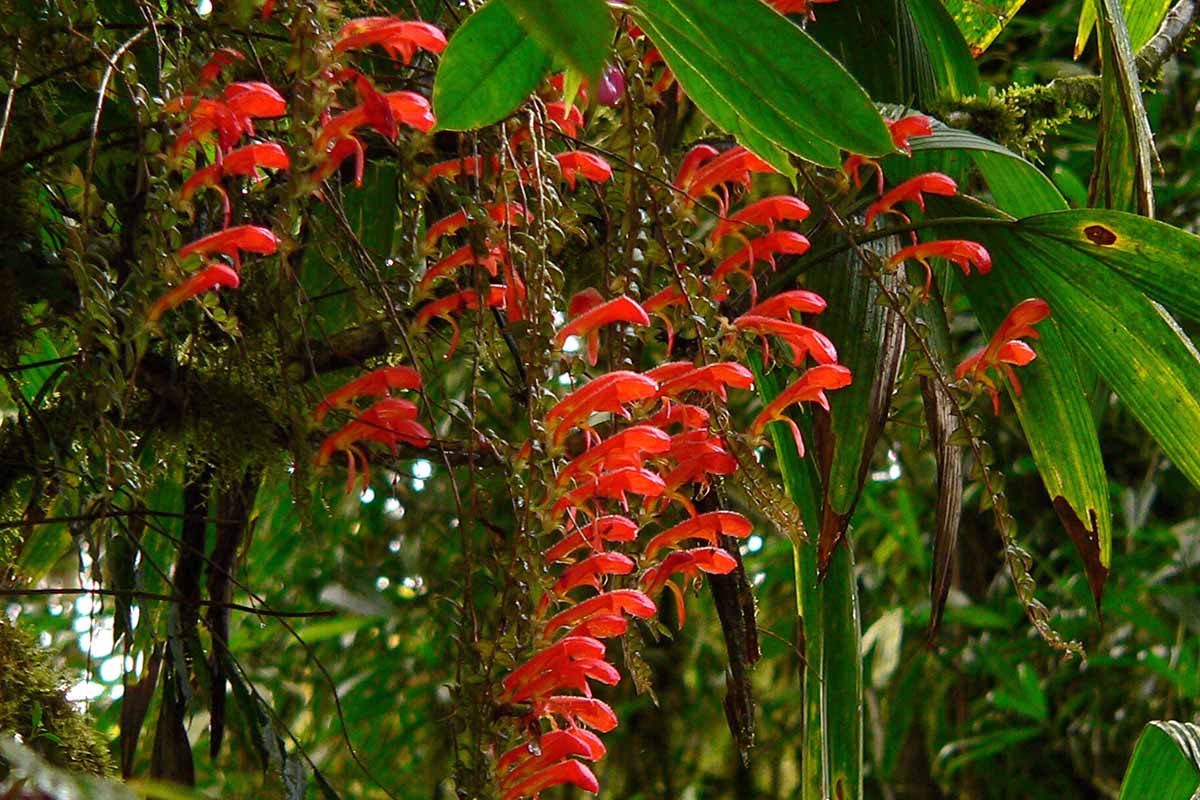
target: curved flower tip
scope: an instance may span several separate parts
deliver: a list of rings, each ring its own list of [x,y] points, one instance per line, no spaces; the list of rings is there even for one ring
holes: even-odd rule
[[[570,430],[583,423],[594,413],[614,413],[624,417],[629,417],[623,405],[632,401],[648,399],[657,395],[659,383],[651,377],[630,371],[614,371],[598,377],[568,395],[548,411],[545,418],[547,423],[558,421],[552,428],[552,446],[559,447]]]
[[[823,312],[827,306],[826,301],[819,295],[813,292],[805,290],[790,290],[772,296],[752,307],[746,314],[755,316],[781,319],[787,321],[792,321],[791,313],[802,313],[818,314]]]
[[[236,288],[241,284],[238,273],[229,266],[219,263],[214,263],[195,273],[179,286],[163,295],[151,308],[147,314],[148,321],[154,322],[161,318],[166,312],[180,305],[187,300],[203,292],[221,287]]]
[[[607,752],[599,737],[589,731],[579,728],[547,731],[534,742],[524,743],[504,754],[497,763],[496,770],[502,790],[508,790],[532,774],[538,772],[571,756],[578,756],[593,761],[600,760]]]
[[[360,443],[373,441],[386,444],[393,453],[398,452],[398,444],[403,443],[421,449],[428,447],[432,440],[431,434],[415,420],[419,410],[412,402],[399,398],[387,398],[379,401],[336,432],[327,437],[319,449],[315,462],[319,467],[328,464],[334,454],[339,451],[345,452],[347,457],[347,494],[351,493],[356,483],[357,465],[361,460],[363,472],[363,491],[369,487],[369,461]]]
[[[968,357],[957,367],[955,375],[957,381],[968,377],[982,384],[991,396],[994,414],[999,414],[999,391],[996,381],[986,373],[992,370],[1007,377],[1016,395],[1021,396],[1022,386],[1012,366],[1024,366],[1036,359],[1036,352],[1020,338],[1038,339],[1040,334],[1032,327],[1050,316],[1050,307],[1043,299],[1024,300],[1011,310],[986,346]]]
[[[576,727],[581,723],[602,733],[610,732],[617,727],[617,718],[611,707],[602,701],[592,698],[556,695],[552,696],[537,704],[535,710],[538,715],[549,714],[560,716],[566,719],[569,725]]]
[[[604,515],[596,518],[583,527],[573,526],[560,541],[543,552],[543,559],[547,564],[563,560],[577,550],[587,547],[597,551],[603,551],[605,541],[616,542],[630,542],[635,540],[638,530],[636,523],[626,517],[618,515]]]
[[[758,335],[762,340],[764,363],[770,362],[767,338],[770,334],[778,337],[791,349],[793,366],[800,366],[810,354],[819,364],[835,364],[838,358],[837,350],[832,342],[822,333],[812,328],[786,320],[747,314],[735,319],[734,324],[738,330]]]
[[[428,185],[438,178],[453,180],[462,175],[470,175],[480,181],[486,171],[494,175],[499,169],[499,161],[497,157],[491,156],[485,161],[483,156],[469,156],[471,157],[449,159],[430,166],[421,179],[422,185]]]
[[[468,214],[467,210],[463,209],[431,224],[427,229],[424,243],[426,251],[431,250],[441,238],[455,233],[474,221]],[[530,217],[524,206],[518,203],[507,203],[497,202],[487,205],[487,216],[500,227],[525,225]]]
[[[803,456],[805,451],[803,441],[799,430],[794,421],[784,414],[786,408],[801,402],[816,402],[828,411],[829,406],[825,391],[838,389],[851,384],[851,371],[842,365],[831,364],[817,366],[810,369],[800,378],[785,389],[757,415],[751,426],[751,435],[757,437],[761,435],[767,424],[774,421],[781,421],[788,425],[791,430],[799,455]]]
[[[543,634],[544,639],[552,638],[557,631],[563,628],[572,628],[598,616],[605,615],[625,614],[643,619],[651,618],[658,610],[652,599],[642,592],[634,589],[617,589],[591,597],[559,613],[547,621]]]
[[[619,499],[624,507],[628,509],[627,493],[649,498],[659,497],[664,493],[665,483],[659,475],[641,467],[629,466],[615,469],[601,474],[563,495],[555,504],[551,513],[555,517],[568,510],[582,508],[587,501],[599,498]]]
[[[924,193],[946,196],[954,196],[957,192],[957,184],[953,179],[943,173],[926,173],[905,181],[889,191],[868,207],[866,215],[866,226],[869,227],[876,216],[888,213],[901,213],[894,210],[896,204],[907,201],[915,202],[921,210],[925,209]]]
[[[926,275],[924,294],[928,295],[932,282],[932,269],[928,260],[933,257],[944,258],[959,266],[962,270],[965,276],[970,276],[970,266],[975,266],[981,276],[991,271],[992,263],[990,253],[979,243],[967,240],[945,240],[941,241],[920,243],[903,248],[889,259],[889,267],[894,267],[908,259],[915,260],[924,267]]]
[[[757,303],[757,285],[753,275],[754,264],[758,260],[765,260],[774,271],[777,255],[802,255],[809,250],[810,242],[805,236],[793,231],[777,230],[750,241],[741,249],[723,261],[712,274],[713,299],[722,300],[728,296],[729,289],[726,283],[729,277],[736,272],[744,275],[750,284],[752,305]]]
[[[652,425],[637,425],[626,429],[593,446],[574,458],[558,475],[556,485],[561,486],[572,480],[626,466],[641,466],[647,454],[658,454],[668,452],[671,447],[671,438],[659,428]]]
[[[626,295],[622,295],[612,300],[599,304],[576,316],[555,335],[555,347],[561,349],[570,336],[585,338],[587,342],[587,362],[593,366],[598,362],[599,346],[599,328],[611,324],[623,322],[633,325],[650,325],[650,320],[645,310],[634,300]],[[573,297],[572,306],[576,305]]]
[[[504,245],[490,246],[486,253],[477,254],[473,244],[469,243],[432,265],[418,283],[420,290],[426,290],[439,278],[448,276],[465,265],[475,265],[483,267],[493,277],[498,277],[500,264],[506,260],[506,250]]]
[[[255,81],[233,83],[225,87],[223,94],[226,105],[233,113],[251,118],[274,118],[284,115],[287,110],[286,100],[275,88],[265,82]]]
[[[703,150],[694,147],[687,157],[677,179],[677,186],[693,201],[714,191],[717,187],[727,183],[734,183],[749,188],[751,173],[777,173],[776,169],[740,144],[714,157],[708,157],[708,152],[713,149]],[[729,204],[727,195],[718,197],[721,213],[724,217]]]
[[[465,310],[476,310],[480,307],[478,293],[473,289],[467,289],[427,303],[418,312],[414,321],[414,329],[419,331],[425,328],[432,319],[441,318],[450,324],[453,332],[448,352],[442,357],[447,360],[453,355],[460,337],[460,330],[453,316]],[[501,284],[489,285],[487,304],[489,308],[505,308],[509,291],[508,286]]]
[[[687,539],[702,539],[712,546],[718,546],[718,537],[723,535],[739,538],[746,538],[752,532],[752,523],[740,513],[722,510],[700,514],[685,521],[654,536],[646,546],[645,551],[646,558],[656,558],[661,549],[674,547]]]
[[[374,371],[348,382],[330,394],[314,409],[313,416],[316,422],[322,422],[328,411],[334,408],[351,408],[353,399],[364,396],[381,397],[389,397],[392,390],[419,390],[422,385],[421,374],[414,369],[406,366],[389,366]]]
[[[363,50],[375,45],[381,46],[393,59],[400,59],[405,65],[410,64],[418,49],[437,54],[443,52],[448,43],[445,35],[437,26],[419,21],[412,21],[391,17],[365,17],[349,21],[339,30],[333,52],[337,54],[350,50]]]

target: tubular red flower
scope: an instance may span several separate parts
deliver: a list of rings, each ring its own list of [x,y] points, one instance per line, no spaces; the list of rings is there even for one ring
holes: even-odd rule
[[[677,496],[677,490],[685,484],[692,483],[708,484],[708,475],[729,475],[735,473],[739,466],[737,460],[725,451],[704,453],[682,461],[664,477],[664,496]]]
[[[688,539],[702,539],[714,547],[719,545],[718,536],[725,535],[740,538],[747,538],[752,530],[752,523],[741,514],[729,511],[715,511],[697,515],[676,526],[663,531],[652,538],[645,547],[645,558],[656,559],[660,550],[673,547]]]
[[[216,50],[200,71],[196,84],[198,88],[202,88],[213,82],[220,74],[224,67],[238,60],[245,60],[245,56],[235,49],[223,47]]]
[[[570,631],[572,635],[587,635],[598,639],[615,638],[623,635],[627,632],[628,626],[626,618],[619,615],[612,615],[602,614],[591,618]]]
[[[572,727],[576,727],[581,723],[602,733],[611,732],[617,725],[617,719],[610,706],[599,699],[570,696],[552,696],[536,704],[535,713],[539,715],[544,714],[552,714],[564,717]]]
[[[599,328],[613,323],[624,322],[633,325],[649,325],[650,321],[646,312],[636,301],[626,295],[622,295],[614,299],[594,307],[575,317],[556,334],[554,342],[556,347],[561,349],[568,337],[574,336],[585,338],[587,342],[587,360],[590,365],[594,365],[598,362],[599,344]]]
[[[269,229],[261,226],[245,225],[225,229],[192,242],[177,251],[177,257],[182,260],[194,255],[205,258],[218,254],[228,257],[236,266],[240,266],[240,252],[244,251],[262,255],[267,255],[275,253],[281,240]]]
[[[460,336],[460,329],[452,315],[468,309],[476,311],[479,307],[478,293],[472,289],[467,289],[442,298],[429,302],[418,312],[414,321],[414,329],[419,331],[425,328],[433,318],[442,318],[451,325],[453,332],[448,352],[442,358],[449,359],[456,349]],[[502,284],[489,285],[487,303],[489,308],[504,308],[509,288]]]
[[[547,621],[542,639],[549,639],[559,630],[565,627],[574,627],[597,615],[622,613],[644,619],[651,617],[657,612],[654,602],[643,592],[631,589],[619,589],[597,595],[561,612]]]
[[[894,267],[908,259],[916,260],[924,267],[926,275],[925,294],[928,295],[932,281],[932,270],[927,259],[935,257],[944,258],[959,266],[962,270],[965,276],[970,276],[970,267],[974,265],[980,274],[986,274],[990,271],[992,264],[989,252],[979,243],[967,240],[947,240],[941,241],[919,243],[902,249],[889,259],[889,267]]]
[[[545,697],[554,692],[570,689],[577,690],[587,697],[592,696],[589,681],[595,681],[612,686],[620,682],[619,672],[612,665],[601,659],[589,658],[579,658],[561,662],[553,665],[539,676],[515,690],[512,696],[513,702],[523,702]]]
[[[560,753],[554,761],[572,755],[582,756],[594,761],[598,760],[606,754],[606,749],[597,735],[583,729],[577,728],[548,731],[537,738],[536,749],[532,742],[519,745],[504,753],[497,762],[496,772],[500,774],[501,784],[510,783],[519,778],[519,772],[526,772],[525,765],[535,758],[556,752]]]
[[[765,198],[747,206],[729,218],[721,220],[710,236],[710,244],[716,245],[726,236],[739,231],[747,225],[766,226],[770,231],[774,231],[776,223],[784,221],[802,221],[810,215],[810,208],[799,198],[787,195]]]
[[[567,661],[583,658],[598,659],[604,658],[606,649],[603,643],[591,637],[569,636],[543,648],[532,656],[522,665],[507,676],[503,681],[504,697],[508,698],[521,687],[535,679],[547,670]]]
[[[627,492],[649,498],[662,496],[664,489],[664,481],[659,475],[646,469],[638,467],[621,467],[599,475],[563,495],[555,504],[551,512],[556,517],[564,511],[583,508],[585,502],[599,498],[619,499],[625,509],[628,509]]]
[[[648,596],[654,597],[665,587],[670,587],[676,600],[679,625],[683,625],[686,617],[682,592],[676,584],[670,582],[670,578],[677,574],[688,576],[695,576],[701,572],[712,574],[727,574],[737,568],[737,562],[729,553],[718,547],[702,547],[671,552],[658,566],[646,570],[639,583]]]
[[[674,185],[679,190],[687,192],[701,166],[715,158],[719,155],[719,151],[711,146],[702,144],[692,147],[685,156],[680,166]]]
[[[810,6],[815,4],[836,2],[839,0],[766,0],[768,4],[772,6],[781,13],[790,14],[803,14],[810,20],[815,20],[815,14]]]
[[[767,336],[774,335],[782,339],[792,352],[792,366],[800,366],[809,354],[820,364],[831,364],[836,363],[838,356],[835,346],[825,335],[809,327],[789,321],[747,314],[736,319],[734,325],[738,330],[756,334],[762,339],[764,363],[769,362]]]
[[[420,181],[427,186],[439,177],[452,180],[461,175],[470,175],[481,181],[486,164],[489,172],[494,173],[499,170],[499,160],[494,156],[490,156],[487,162],[483,161],[484,156],[469,156],[471,157],[451,159],[431,165]]]
[[[641,465],[646,454],[655,454],[669,451],[671,444],[671,438],[658,428],[650,425],[639,425],[625,429],[583,452],[571,461],[558,476],[556,483],[559,487],[571,480],[620,467]]]
[[[248,118],[273,118],[283,116],[287,110],[286,100],[275,88],[266,83],[257,81],[230,83],[224,90],[223,94],[226,106],[232,113]]]
[[[238,288],[240,281],[237,271],[224,264],[213,263],[190,276],[184,283],[160,297],[147,313],[147,318],[151,321],[157,321],[168,311],[178,306],[187,300],[203,292],[221,287]]]
[[[728,296],[729,289],[725,284],[730,275],[737,273],[743,274],[751,285],[751,304],[757,304],[757,286],[753,274],[753,268],[756,260],[765,260],[774,271],[776,265],[775,256],[779,254],[801,255],[807,252],[810,246],[809,240],[801,234],[792,231],[778,230],[750,241],[741,249],[722,262],[712,274],[713,299],[722,300]]]
[[[450,254],[433,265],[421,279],[418,285],[421,290],[427,290],[436,279],[447,276],[461,267],[468,265],[475,265],[483,267],[493,277],[498,277],[500,264],[506,259],[506,251],[503,245],[491,246],[485,255],[477,255],[473,244],[467,244]]]
[[[621,553],[609,551],[595,554],[569,567],[554,584],[550,593],[544,597],[544,605],[548,607],[551,596],[563,597],[572,590],[581,586],[589,586],[599,592],[603,584],[604,577],[608,575],[625,575],[631,573],[635,566],[633,560]]]
[[[791,321],[791,313],[822,313],[827,307],[826,301],[815,293],[805,290],[791,290],[774,295],[751,308],[745,315],[776,318]]]
[[[926,173],[907,180],[886,193],[877,201],[868,207],[866,215],[866,224],[869,228],[873,220],[878,214],[895,213],[908,218],[893,209],[896,204],[907,201],[915,202],[922,211],[925,209],[924,193],[946,196],[954,196],[957,192],[957,185],[953,179],[943,173]]]
[[[830,408],[824,391],[845,387],[851,382],[851,374],[849,369],[841,365],[832,364],[816,366],[810,369],[799,379],[785,389],[759,413],[751,425],[751,436],[759,437],[768,423],[778,420],[786,423],[792,431],[799,455],[803,458],[804,446],[800,432],[794,421],[785,415],[784,411],[789,407],[800,402],[816,402],[826,409]]]
[[[605,182],[612,178],[612,168],[606,160],[594,154],[582,151],[570,151],[554,155],[564,179],[573,191],[576,187],[577,177],[581,176],[595,182]]]
[[[473,221],[465,209],[435,222],[426,230],[425,245],[426,250],[431,250],[442,237],[453,234]],[[500,227],[524,225],[530,218],[524,206],[518,203],[492,203],[487,206],[487,216]]]
[[[426,448],[432,440],[431,434],[415,420],[418,410],[412,402],[398,398],[386,398],[376,403],[356,418],[326,438],[319,449],[315,463],[319,466],[327,465],[334,454],[339,451],[346,452],[348,471],[346,492],[351,493],[356,482],[357,462],[361,460],[364,492],[369,485],[369,462],[359,443],[373,441],[386,444],[393,453],[397,453],[397,445],[402,442],[418,448]]]
[[[986,387],[992,399],[994,413],[999,414],[999,391],[996,381],[986,374],[989,369],[1002,373],[1008,378],[1017,396],[1021,395],[1022,388],[1012,366],[1024,366],[1036,359],[1036,352],[1020,338],[1038,339],[1040,334],[1032,327],[1050,316],[1050,308],[1046,301],[1034,298],[1021,302],[1010,311],[987,345],[964,360],[956,369],[956,381],[969,376]]]
[[[710,416],[708,411],[700,406],[684,403],[669,403],[646,422],[660,428],[666,428],[677,423],[686,430],[707,428]]]
[[[677,179],[678,188],[682,189],[689,198],[694,201],[713,191],[719,186],[726,183],[737,183],[749,189],[751,173],[777,173],[776,169],[742,146],[736,146],[712,159],[699,161],[688,180],[684,183]],[[719,197],[721,212],[724,217],[728,206],[728,197]]]
[[[508,790],[502,800],[515,800],[522,797],[536,797],[543,791],[554,786],[570,783],[585,791],[594,793],[599,791],[599,784],[591,770],[581,762],[571,759],[567,759],[540,771]]]
[[[360,140],[352,136],[347,136],[337,140],[320,161],[312,177],[313,181],[318,184],[327,179],[339,169],[344,160],[352,155],[356,156],[355,181],[355,187],[361,187],[363,178],[364,170],[365,151]]]
[[[664,381],[660,386],[659,395],[663,397],[675,397],[690,391],[708,392],[717,394],[723,401],[727,399],[726,387],[749,389],[753,384],[753,376],[749,369],[736,362],[723,362],[695,368],[685,373]]]
[[[405,65],[410,64],[417,50],[421,49],[434,54],[441,54],[448,43],[443,32],[435,26],[421,21],[410,21],[392,17],[366,17],[349,21],[339,30],[333,51],[335,55],[352,49],[361,50],[379,44],[392,58],[401,60]]]
[[[578,549],[588,547],[602,552],[604,542],[630,542],[635,540],[638,530],[637,525],[627,517],[616,515],[604,515],[596,518],[583,527],[573,526],[559,542],[543,552],[542,557],[546,563],[553,563],[564,559]]]
[[[561,444],[569,430],[584,422],[594,413],[615,413],[628,418],[628,413],[624,408],[625,403],[654,397],[659,389],[658,384],[653,378],[629,371],[616,371],[600,376],[568,395],[547,412],[545,419],[548,424],[556,420],[560,421],[553,428],[552,444],[557,447]]]
[[[918,114],[914,114],[902,118],[898,120],[887,123],[892,140],[896,148],[907,154],[911,155],[911,145],[909,140],[914,137],[923,137],[933,135],[932,124],[930,118]]]
[[[315,421],[322,422],[328,411],[334,408],[346,409],[353,408],[353,400],[359,397],[368,396],[377,398],[390,396],[393,390],[403,390],[418,391],[422,385],[422,378],[415,369],[405,366],[389,366],[375,370],[349,382],[327,395],[323,401],[314,409],[313,416]]]

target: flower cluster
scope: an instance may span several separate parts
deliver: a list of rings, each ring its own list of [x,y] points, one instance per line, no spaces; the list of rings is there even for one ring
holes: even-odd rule
[[[1020,303],[1011,310],[986,346],[968,357],[957,368],[955,377],[960,380],[968,376],[985,386],[992,399],[994,413],[999,414],[999,391],[995,380],[987,375],[987,370],[1003,373],[1008,379],[1017,395],[1021,395],[1021,385],[1012,366],[1024,366],[1036,359],[1036,352],[1020,338],[1038,339],[1040,334],[1032,327],[1050,316],[1050,306],[1042,299],[1029,299]]]
[[[194,193],[207,187],[220,193],[224,212],[224,229],[191,242],[177,251],[176,258],[185,263],[193,256],[199,258],[205,265],[158,299],[147,312],[148,321],[156,322],[168,311],[204,292],[221,287],[237,288],[240,284],[241,252],[270,255],[278,249],[279,239],[269,228],[252,225],[230,226],[232,208],[222,180],[236,175],[257,180],[259,168],[288,169],[291,161],[280,143],[268,141],[237,146],[244,136],[254,136],[253,120],[279,117],[286,112],[286,100],[272,87],[262,82],[237,82],[228,84],[218,96],[205,93],[226,67],[244,58],[238,51],[223,47],[216,51],[200,72],[195,88],[165,105],[170,113],[187,113],[183,127],[171,150],[175,159],[215,136],[215,163],[196,170],[184,183],[180,191],[180,201],[190,206]]]

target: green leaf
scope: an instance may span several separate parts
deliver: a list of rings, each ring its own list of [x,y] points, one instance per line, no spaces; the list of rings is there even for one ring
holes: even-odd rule
[[[1087,209],[1042,215],[1020,220],[1019,227],[1023,232],[1061,242],[1085,257],[1099,261],[1128,280],[1148,296],[1162,304],[1174,314],[1200,323],[1200,294],[1195,290],[1200,283],[1200,238],[1173,226],[1137,215],[1113,211]]]
[[[977,94],[980,87],[979,72],[969,47],[961,31],[941,0],[908,0],[906,6],[929,53],[930,60],[938,87],[952,97],[959,97]]]
[[[1162,22],[1171,5],[1171,0],[1122,0],[1122,5],[1129,33],[1130,45],[1136,53],[1151,40]],[[1075,58],[1079,58],[1086,46],[1096,22],[1096,11],[1095,0],[1083,0],[1075,46]]]
[[[982,54],[1024,4],[1025,0],[1000,0],[993,2],[984,3],[979,0],[945,0],[946,7],[958,26],[970,48],[971,53],[976,56]]]
[[[604,0],[503,0],[509,11],[544,51],[557,57],[584,75],[593,78],[600,76],[616,26]]]
[[[800,28],[758,0],[638,0],[637,15],[690,96],[707,113],[714,93],[746,120],[747,124],[781,147],[803,157],[815,150],[826,154],[818,163],[835,167],[838,159],[828,156],[838,148],[867,155],[881,155],[893,150],[888,132],[869,97],[846,70]],[[676,63],[682,60],[693,69],[676,70]]]
[[[433,104],[439,130],[469,130],[495,123],[514,111],[535,89],[550,69],[551,58],[521,26],[503,1],[493,0],[468,18],[453,35],[442,55],[433,88]]]
[[[1191,800],[1200,788],[1200,725],[1170,721],[1155,721],[1148,724],[1140,735],[1121,787],[1120,800],[1136,800],[1140,798],[1155,798],[1159,800]]]
[[[1140,82],[1120,2],[1116,0],[1096,0],[1102,57],[1100,130],[1089,197],[1090,205],[1137,212],[1150,217],[1154,216],[1154,199],[1152,183],[1153,139],[1142,98]]]

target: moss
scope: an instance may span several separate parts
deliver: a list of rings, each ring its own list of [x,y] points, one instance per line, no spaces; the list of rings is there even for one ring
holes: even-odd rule
[[[1003,145],[1024,156],[1034,156],[1043,149],[1046,137],[1054,134],[1072,120],[1095,117],[1099,108],[1099,81],[1093,75],[1061,79],[1046,85],[1013,86],[1001,91],[991,91],[986,95],[942,101],[931,111],[950,126],[965,129]]]
[[[65,697],[70,680],[65,670],[55,664],[52,655],[38,646],[30,634],[0,618],[0,732],[19,735],[23,741],[57,767],[99,775],[112,775],[114,767],[105,739],[93,726],[90,718],[78,711]]]

